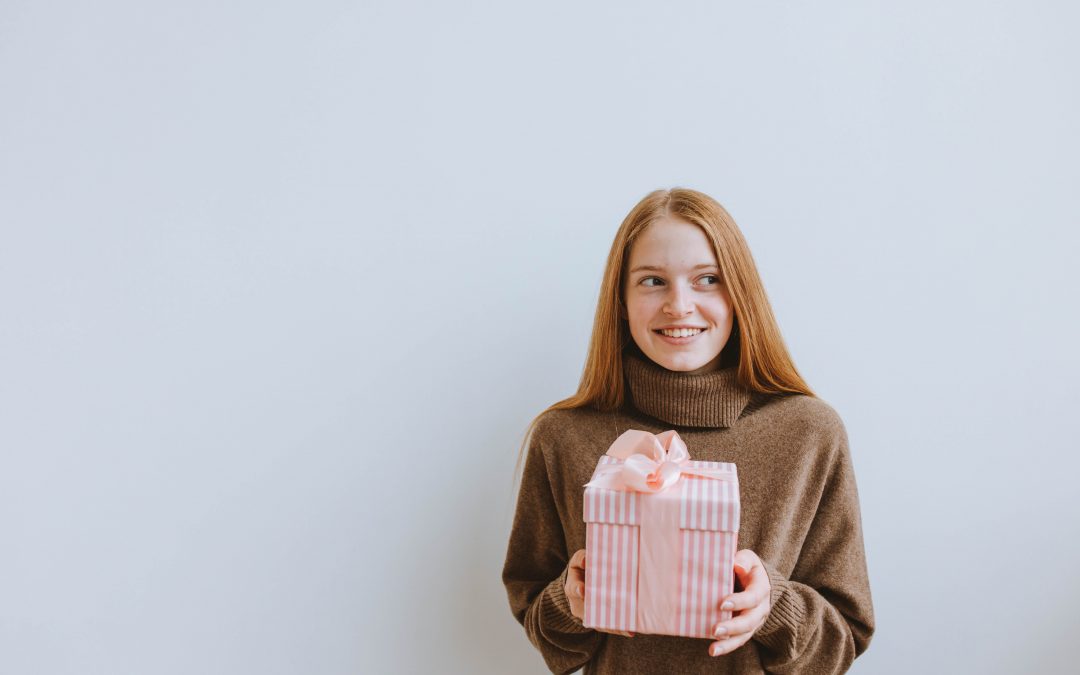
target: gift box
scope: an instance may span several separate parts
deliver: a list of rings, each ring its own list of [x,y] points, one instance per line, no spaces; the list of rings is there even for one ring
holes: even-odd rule
[[[655,435],[639,429],[625,431],[601,458],[584,492],[584,518],[586,525],[585,600],[583,623],[586,627],[649,634],[712,638],[712,628],[733,613],[720,610],[721,601],[734,590],[734,565],[740,514],[739,491],[735,464],[692,460],[684,442],[673,429]]]

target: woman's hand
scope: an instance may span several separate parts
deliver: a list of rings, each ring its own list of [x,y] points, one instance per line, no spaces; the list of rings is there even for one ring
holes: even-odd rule
[[[710,644],[709,653],[713,656],[729,653],[747,642],[753,634],[765,621],[771,609],[771,583],[767,572],[757,554],[746,548],[735,553],[735,574],[743,590],[728,596],[724,599],[721,609],[733,611],[733,617],[714,626],[714,634],[719,640]]]
[[[584,616],[584,599],[585,595],[584,574],[586,559],[586,551],[582,549],[575,552],[569,561],[564,591],[570,605],[571,613],[581,621]],[[597,630],[627,637],[633,637],[632,633],[620,631],[609,631],[601,629]]]

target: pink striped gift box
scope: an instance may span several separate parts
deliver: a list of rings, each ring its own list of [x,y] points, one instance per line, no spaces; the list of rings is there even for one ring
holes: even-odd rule
[[[681,465],[690,470],[708,470],[709,477],[682,473],[671,487],[653,492],[585,486],[584,517],[586,524],[585,602],[584,625],[592,628],[648,634],[711,638],[714,624],[731,617],[732,612],[718,609],[723,598],[734,591],[733,562],[737,544],[740,511],[739,490],[735,464],[687,460]],[[610,473],[625,460],[606,455],[601,458],[591,482],[604,472]]]

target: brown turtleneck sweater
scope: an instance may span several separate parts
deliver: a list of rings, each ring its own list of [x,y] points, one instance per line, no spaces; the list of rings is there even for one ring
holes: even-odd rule
[[[868,647],[875,625],[863,544],[858,495],[844,425],[834,409],[817,397],[754,395],[737,385],[734,367],[695,375],[671,371],[629,352],[623,360],[630,401],[619,413],[602,413],[589,409],[550,411],[539,420],[530,442],[502,576],[513,613],[553,673],[570,673],[584,666],[585,674],[724,673],[842,673]],[[641,634],[628,638],[588,629],[571,612],[564,592],[565,570],[571,554],[585,547],[582,493],[599,459],[618,436],[630,427],[655,433],[674,428],[686,443],[692,458],[736,463],[742,500],[739,547],[755,551],[767,569],[772,586],[770,615],[751,640],[730,654],[712,658],[708,653],[709,640]]]

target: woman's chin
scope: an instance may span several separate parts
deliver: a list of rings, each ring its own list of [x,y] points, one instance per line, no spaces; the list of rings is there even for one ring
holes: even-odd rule
[[[690,355],[677,355],[673,356],[669,354],[658,354],[654,355],[649,355],[654,362],[668,370],[679,372],[690,372],[698,370],[709,364],[709,360],[705,360],[701,358],[694,358]]]

